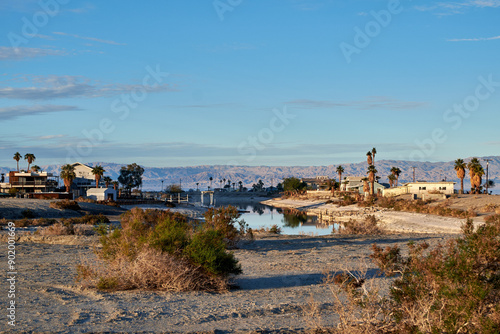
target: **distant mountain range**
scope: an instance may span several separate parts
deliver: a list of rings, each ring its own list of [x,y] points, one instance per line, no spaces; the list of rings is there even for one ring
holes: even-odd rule
[[[323,176],[328,176],[338,180],[336,169],[338,165],[320,166],[244,166],[207,165],[203,166],[177,167],[145,167],[145,172],[143,176],[143,190],[160,190],[163,181],[163,186],[182,183],[183,189],[196,189],[199,182],[199,189],[206,189],[210,183],[209,178],[213,176],[213,187],[220,187],[220,180],[225,179],[235,183],[238,188],[238,182],[242,181],[244,186],[250,187],[259,180],[263,181],[266,187],[271,186],[271,182],[275,186],[285,178],[292,176],[300,178]],[[401,169],[400,183],[413,181],[413,167],[415,167],[415,180],[437,181],[444,179],[459,182],[453,167],[455,162],[421,162],[386,160],[376,160],[375,163],[381,183],[388,183],[387,175],[389,175],[391,167],[395,166]],[[497,183],[500,183],[500,156],[480,157],[482,165],[486,171],[486,163],[483,159],[490,159],[489,166],[489,178]],[[345,170],[343,176],[366,176],[367,164],[366,162],[342,164]],[[106,171],[105,175],[111,176],[115,181],[118,177],[119,171],[123,164],[100,162],[88,163],[89,166],[102,165]],[[41,166],[42,170],[59,175],[60,165],[50,165],[48,166]],[[12,169],[5,167],[0,167],[0,173],[7,173]],[[464,180],[465,188],[469,187],[469,177]],[[468,162],[470,158],[464,160]]]

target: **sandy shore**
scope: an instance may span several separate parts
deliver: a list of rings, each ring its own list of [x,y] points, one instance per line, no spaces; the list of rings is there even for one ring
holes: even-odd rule
[[[382,246],[404,245],[410,240],[426,240],[432,244],[445,240],[448,235],[391,235],[374,237],[327,236],[323,237],[287,236],[262,237],[252,242],[244,242],[234,252],[242,266],[243,274],[234,279],[239,289],[220,294],[196,292],[188,293],[175,293],[140,291],[105,293],[80,289],[75,282],[76,266],[80,259],[93,257],[93,242],[87,237],[79,239],[79,244],[73,236],[68,236],[69,244],[55,244],[24,242],[17,244],[17,323],[16,330],[26,332],[67,332],[76,333],[99,332],[141,332],[156,333],[173,332],[184,333],[201,331],[223,333],[284,330],[298,331],[311,328],[318,324],[325,326],[334,326],[337,320],[332,308],[332,299],[327,287],[321,283],[326,270],[336,271],[342,268],[355,270],[361,261],[366,262],[369,275],[375,276],[377,270],[369,261],[370,245],[376,243]],[[319,307],[320,313],[314,317],[307,315],[308,307],[312,301]],[[381,286],[387,288],[390,281],[384,278],[374,278]],[[10,331],[5,319],[0,322],[0,331]],[[0,262],[5,263],[6,257],[3,252],[0,256]]]
[[[345,221],[351,219],[362,219],[368,215],[373,215],[380,221],[380,225],[388,231],[395,233],[446,233],[457,234],[461,233],[461,227],[464,222],[462,218],[445,217],[428,214],[423,214],[403,212],[371,207],[367,208],[359,207],[357,205],[341,206],[332,203],[328,204],[323,200],[303,200],[283,199],[278,198],[261,202],[266,205],[283,208],[293,208],[305,211],[312,215],[316,215],[325,219],[332,219],[336,221]],[[478,217],[474,219],[476,224],[480,224],[484,222],[484,217]],[[454,205],[458,208],[463,208],[463,206]]]

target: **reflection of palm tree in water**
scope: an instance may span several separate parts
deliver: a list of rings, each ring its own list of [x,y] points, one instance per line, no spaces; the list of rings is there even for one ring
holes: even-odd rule
[[[289,227],[294,228],[298,227],[302,224],[307,222],[308,218],[307,213],[294,209],[284,209],[283,212],[283,219],[284,227]]]

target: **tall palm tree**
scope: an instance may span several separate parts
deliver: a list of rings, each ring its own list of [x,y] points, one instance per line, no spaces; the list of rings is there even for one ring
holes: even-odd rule
[[[64,184],[66,188],[66,192],[69,192],[71,185],[73,181],[76,177],[75,169],[73,165],[69,164],[68,164],[61,166],[61,170],[60,177],[64,180]]]
[[[34,154],[28,153],[26,155],[25,153],[24,159],[27,160],[28,164],[28,169],[27,167],[28,172],[30,169],[30,165],[36,160],[36,156],[35,158]]]
[[[369,180],[371,183],[371,191],[372,197],[374,194],[374,190],[375,176],[378,171],[376,169],[374,165],[370,165],[368,168],[367,172],[369,179]]]
[[[223,180],[221,180],[223,179],[219,180],[220,184],[220,188],[222,189]],[[225,178],[224,181],[225,183]]]
[[[22,155],[18,152],[16,152],[13,157],[13,158],[17,163],[17,170],[19,173],[19,162],[22,157]]]
[[[339,178],[339,189],[341,189],[342,179],[342,175],[344,171],[344,169],[340,164],[336,169],[337,174],[338,172]]]
[[[396,176],[394,174],[390,174],[387,176],[389,181],[390,187],[393,187],[395,183],[396,179]]]
[[[238,182],[240,191],[241,191],[242,187],[243,188],[242,184],[244,183],[241,181]]]
[[[99,182],[105,171],[105,170],[102,166],[98,165],[96,165],[96,166],[92,168],[92,173],[94,174],[96,182],[96,188],[99,188]]]
[[[211,177],[209,178],[210,184],[210,188],[212,188],[212,185],[213,177]]]
[[[368,151],[366,155],[367,157],[367,161],[368,165],[372,165],[373,164],[372,153],[371,151]]]
[[[108,188],[109,188],[109,186],[113,180],[112,179],[111,177],[107,176],[106,175],[103,179],[103,180],[105,183],[105,187]]]
[[[479,190],[481,186],[482,182],[482,176],[483,176],[485,172],[483,168],[480,164],[476,164],[478,165],[474,165],[473,170],[474,168],[474,173],[473,180],[472,180],[475,191],[475,194],[479,194]]]
[[[34,165],[30,168],[35,172],[37,172],[41,170],[40,166],[36,165]]]
[[[199,182],[196,183],[197,187],[197,192],[199,189]]]
[[[117,181],[113,181],[111,182],[113,185],[113,189],[116,191],[119,184],[119,182]]]
[[[372,160],[373,158],[372,164],[375,165],[375,156],[377,152],[376,148],[374,147],[373,147],[371,152],[372,154]]]
[[[480,167],[482,168],[478,158],[474,157],[473,157],[469,163],[467,165],[468,170],[469,168],[469,173],[471,185],[471,193],[475,192],[474,191],[475,186],[474,177],[477,170],[479,170],[479,166]]]
[[[463,181],[465,177],[465,170],[467,167],[467,166],[463,159],[459,159],[455,160],[454,170],[456,170],[457,176],[460,179],[461,183],[461,187],[460,194],[463,194],[464,192],[464,186]]]

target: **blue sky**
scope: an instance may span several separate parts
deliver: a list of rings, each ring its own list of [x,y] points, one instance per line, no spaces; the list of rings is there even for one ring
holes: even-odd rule
[[[341,0],[191,0],[137,1],[3,0],[0,4],[0,166],[14,166],[12,156],[16,151],[35,154],[38,165],[101,161],[124,163],[136,162],[150,167],[225,164],[250,165],[326,165],[361,161],[372,147],[377,147],[378,159],[442,161],[473,156],[499,155],[500,143],[498,132],[500,101],[500,0],[415,1]]]

